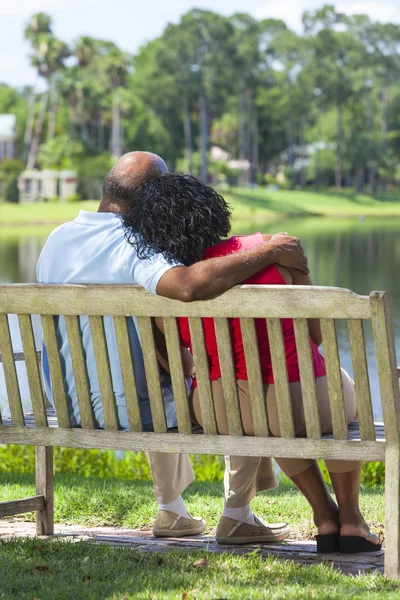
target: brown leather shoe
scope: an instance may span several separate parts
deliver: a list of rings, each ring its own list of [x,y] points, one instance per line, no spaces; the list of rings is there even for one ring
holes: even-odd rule
[[[153,528],[153,535],[156,537],[177,537],[197,535],[202,533],[206,527],[206,523],[201,518],[189,516],[189,518],[185,518],[168,511],[161,510],[159,512]]]
[[[254,515],[255,524],[253,525],[240,521],[225,517],[221,517],[216,532],[216,541],[220,544],[233,544],[270,543],[279,543],[288,537],[290,533],[290,529],[285,523],[271,524],[265,523]]]

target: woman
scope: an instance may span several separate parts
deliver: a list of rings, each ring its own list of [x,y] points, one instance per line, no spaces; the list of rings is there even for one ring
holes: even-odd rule
[[[127,240],[136,247],[139,257],[149,257],[154,251],[162,253],[171,260],[188,266],[200,260],[241,251],[260,243],[267,237],[260,234],[224,239],[229,233],[231,213],[224,199],[211,188],[190,176],[167,175],[147,183],[138,191],[131,210],[123,217]],[[329,494],[316,461],[300,459],[277,459],[278,464],[304,494],[313,509],[315,523],[318,529],[317,546],[320,552],[369,552],[381,549],[378,538],[371,533],[361,514],[359,507],[359,494],[362,463],[353,461],[326,461],[337,501],[337,506]],[[282,324],[296,435],[304,436],[306,431],[293,323],[290,319],[283,319]],[[255,321],[269,426],[273,436],[280,436],[276,398],[267,331],[265,320],[260,319]],[[322,433],[332,433],[332,424],[324,359],[317,349],[322,340],[319,321],[315,319],[309,321],[312,354]],[[230,319],[230,328],[243,427],[246,435],[255,435],[250,406],[246,367],[239,319]],[[213,319],[203,319],[206,347],[209,361],[218,430],[220,434],[228,433],[216,340]],[[248,284],[311,285],[310,278],[295,270],[271,266],[244,282]],[[347,424],[356,417],[356,402],[354,385],[348,374],[342,370],[342,378]],[[190,335],[187,318],[178,320],[182,346],[191,347]],[[199,396],[194,382],[193,409],[198,423],[202,423]]]

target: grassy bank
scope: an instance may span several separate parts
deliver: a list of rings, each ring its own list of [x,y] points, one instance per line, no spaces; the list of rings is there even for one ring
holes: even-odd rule
[[[243,556],[221,555],[206,555],[210,565],[204,569],[192,568],[194,561],[205,555],[199,552],[178,552],[163,554],[143,554],[134,550],[80,543],[71,544],[59,541],[26,540],[0,543],[1,598],[72,600],[77,598],[119,600],[123,598],[158,600],[183,599],[191,600],[242,599],[319,599],[366,598],[373,600],[399,597],[400,585],[375,574],[351,578],[332,570],[329,564],[307,567],[275,559],[261,560],[256,551]],[[149,529],[157,511],[151,482],[57,476],[55,491],[55,522],[72,523],[96,526],[105,525]],[[309,539],[315,534],[310,510],[301,494],[290,485],[284,484],[277,490],[259,495],[253,503],[254,510],[264,519],[272,521],[286,521],[292,526],[292,539]],[[184,494],[189,511],[206,518],[208,534],[214,531],[223,507],[222,482],[214,484],[195,482]],[[0,474],[0,501],[15,499],[34,494],[33,475]],[[361,500],[362,507],[375,531],[382,532],[384,501],[382,488],[375,487],[363,489]],[[34,520],[34,514],[24,516],[28,520]]]
[[[400,197],[390,196],[372,198],[368,196],[348,193],[283,191],[253,190],[237,188],[232,190],[224,195],[233,209],[234,219],[242,221],[264,221],[297,217],[361,217],[400,217]],[[39,203],[31,205],[0,204],[0,225],[54,225],[73,219],[80,209],[92,211],[97,210],[98,201],[83,201],[85,202],[63,204],[53,203]]]

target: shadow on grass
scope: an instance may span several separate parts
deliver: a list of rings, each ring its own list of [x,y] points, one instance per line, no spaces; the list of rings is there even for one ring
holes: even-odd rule
[[[313,212],[291,203],[274,198],[266,193],[251,192],[248,196],[245,192],[230,191],[230,196],[236,200],[255,210],[259,209],[264,210],[269,210],[290,217],[290,216],[317,217],[323,216],[323,213]]]

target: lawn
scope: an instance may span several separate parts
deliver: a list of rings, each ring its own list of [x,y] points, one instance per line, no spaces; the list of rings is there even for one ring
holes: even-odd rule
[[[129,598],[199,600],[270,598],[275,599],[331,599],[354,598],[383,599],[400,597],[400,584],[388,581],[378,574],[369,574],[353,578],[337,573],[328,564],[307,567],[274,559],[263,560],[254,552],[241,556],[208,554],[209,566],[203,570],[191,566],[204,553],[183,551],[164,554],[143,554],[134,550],[60,541],[20,540],[0,544],[0,571],[2,575],[0,598],[10,599],[118,599]],[[156,512],[156,506],[151,483],[147,482],[65,476],[58,475],[56,479],[55,496],[55,520],[60,523],[98,526],[102,525],[149,529]],[[262,518],[272,521],[285,520],[292,526],[292,538],[310,539],[315,533],[311,518],[311,512],[302,496],[290,484],[282,484],[278,490],[258,495],[252,507]],[[222,484],[195,482],[184,494],[190,513],[205,517],[208,525],[207,533],[214,532],[222,507]],[[0,474],[0,501],[20,498],[34,494],[33,475]],[[384,514],[384,491],[378,487],[365,487],[362,492],[362,507],[375,531],[381,533]],[[28,520],[33,520],[34,515],[24,516]]]
[[[321,216],[336,217],[400,217],[400,195],[388,195],[375,197],[347,192],[282,191],[274,191],[258,189],[253,190],[237,188],[231,190],[224,195],[233,209],[234,219],[244,221],[265,221],[285,218]],[[0,204],[0,224],[19,225],[36,225],[45,224],[54,225],[73,219],[80,209],[92,211],[96,210],[98,206],[98,201],[85,201],[77,203],[38,203],[30,205]]]

